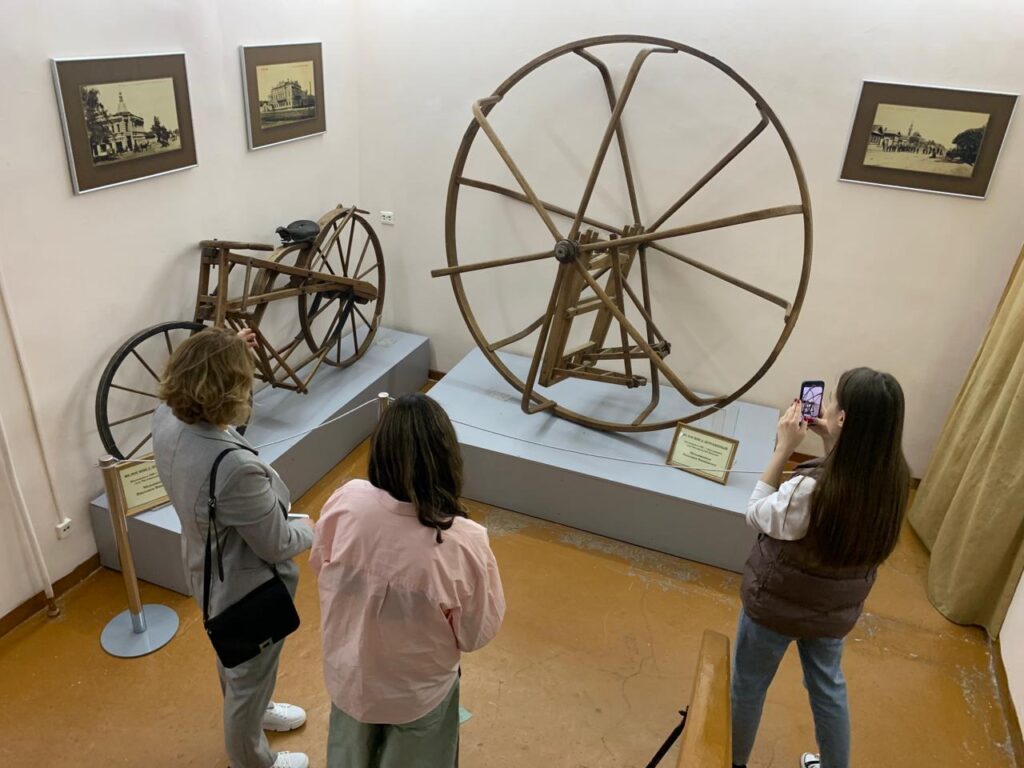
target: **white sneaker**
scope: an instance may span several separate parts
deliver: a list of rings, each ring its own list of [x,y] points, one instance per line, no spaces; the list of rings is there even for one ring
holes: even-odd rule
[[[307,755],[302,753],[282,752],[278,752],[277,757],[271,768],[309,768],[310,763]]]
[[[804,753],[800,761],[800,768],[820,768],[820,760],[819,755],[811,753]]]
[[[284,732],[296,729],[306,723],[306,712],[301,708],[290,704],[270,702],[263,717],[262,725],[264,730],[276,732]]]

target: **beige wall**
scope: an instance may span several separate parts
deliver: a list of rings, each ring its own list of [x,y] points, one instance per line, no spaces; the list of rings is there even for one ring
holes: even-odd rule
[[[597,34],[641,32],[686,42],[724,60],[756,87],[778,113],[799,151],[810,186],[815,218],[815,255],[808,298],[794,334],[774,367],[747,399],[775,406],[789,401],[803,377],[834,379],[847,367],[863,364],[890,370],[903,382],[908,400],[906,448],[916,474],[921,475],[948,408],[962,380],[1024,237],[1019,205],[1024,192],[1024,146],[1019,118],[1011,127],[986,202],[837,182],[861,82],[866,78],[1016,92],[1024,91],[1024,73],[1016,53],[1024,39],[1024,5],[1008,0],[972,4],[755,2],[675,3],[522,0],[500,12],[494,3],[454,0],[444,3],[408,3],[401,14],[385,3],[360,3],[361,27],[374,41],[362,58],[360,102],[362,143],[361,189],[365,207],[396,211],[396,227],[381,230],[390,260],[401,261],[404,276],[389,286],[388,321],[431,336],[437,369],[449,369],[473,346],[446,281],[428,279],[428,269],[445,264],[443,212],[448,176],[474,100],[489,94],[502,80],[533,57],[564,42]],[[675,76],[668,57],[650,59],[626,116],[641,176],[641,199],[648,211],[663,208],[755,123],[745,102],[739,110],[723,78],[694,69],[692,78]],[[540,194],[573,208],[607,117],[599,83],[582,62],[571,61],[551,76],[538,73],[523,81],[530,98],[502,102],[491,115],[498,130]],[[714,389],[746,371],[779,320],[770,309],[680,268],[664,272],[696,313],[680,310],[669,322],[677,362],[688,354],[693,383]],[[795,199],[793,184],[767,154],[750,156],[715,188],[708,187],[684,223]],[[749,240],[692,239],[697,256],[786,289],[795,233],[781,222],[744,234]],[[478,277],[474,283],[481,322],[511,334],[539,312],[551,282],[550,265],[509,268],[493,283]],[[480,206],[459,233],[479,248],[465,260],[529,253],[547,237],[529,212],[509,225],[507,215]],[[479,141],[469,164],[502,184],[516,185]],[[682,99],[675,110],[657,110],[643,90]],[[623,199],[615,188],[596,199],[595,207]]]
[[[158,322],[191,317],[199,242],[204,236],[271,241],[275,226],[300,218],[316,218],[334,204],[358,199],[356,42],[351,2],[243,0],[160,2],[149,0],[117,5],[43,0],[33,3],[4,3],[7,21],[0,61],[9,88],[0,117],[0,231],[4,232],[0,260],[16,331],[25,355],[28,377],[41,411],[44,449],[54,468],[62,512],[73,519],[73,535],[59,542],[53,529],[58,516],[51,504],[6,327],[0,326],[0,408],[8,426],[17,467],[52,577],[60,578],[96,551],[86,508],[103,485],[93,466],[101,450],[92,415],[96,382],[109,356],[131,332]],[[195,169],[77,197],[72,195],[49,65],[49,57],[77,57],[186,51],[199,166]],[[238,50],[239,44],[323,41],[328,132],[323,136],[248,153]],[[40,589],[4,488],[0,492],[0,616]]]

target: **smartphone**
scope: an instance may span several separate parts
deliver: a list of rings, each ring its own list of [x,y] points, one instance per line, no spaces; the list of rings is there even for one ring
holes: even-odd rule
[[[804,381],[801,386],[800,393],[801,406],[803,419],[808,422],[812,420],[820,417],[823,397],[824,393],[824,381]]]
[[[292,513],[287,513],[287,519],[291,520],[302,519],[309,519],[310,516],[308,514]]]

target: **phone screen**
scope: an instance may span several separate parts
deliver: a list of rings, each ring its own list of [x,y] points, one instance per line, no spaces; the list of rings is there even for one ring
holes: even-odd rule
[[[820,381],[807,381],[802,384],[800,398],[801,402],[802,414],[805,420],[814,419],[818,418],[821,413],[821,408],[824,392],[824,382]]]

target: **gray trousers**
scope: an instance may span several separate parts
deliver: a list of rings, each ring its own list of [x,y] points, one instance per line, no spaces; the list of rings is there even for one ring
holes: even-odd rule
[[[327,768],[458,768],[459,736],[459,683],[457,679],[449,694],[436,708],[420,719],[404,725],[366,724],[357,721],[332,705],[329,727],[327,761]]]
[[[258,657],[230,669],[225,669],[218,659],[217,666],[224,698],[223,711],[225,745],[231,768],[270,768],[278,756],[271,750],[262,727],[262,721],[274,690],[283,640],[263,651]]]

